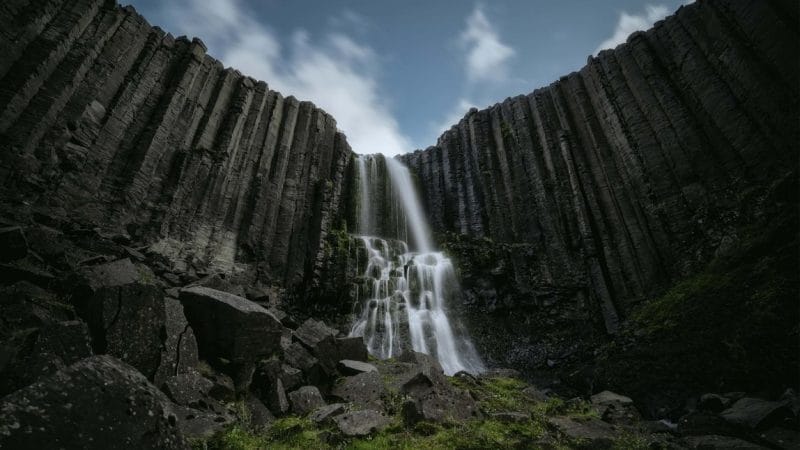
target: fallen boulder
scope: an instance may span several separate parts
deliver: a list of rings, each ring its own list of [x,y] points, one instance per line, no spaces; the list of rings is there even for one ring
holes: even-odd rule
[[[270,312],[254,303],[239,296],[208,288],[197,286],[180,290],[180,298],[188,323],[192,328],[197,339],[200,354],[204,359],[217,360],[221,358],[234,363],[251,363],[268,356],[278,349],[283,326]]]
[[[349,412],[335,416],[333,419],[339,430],[346,436],[365,436],[381,430],[389,424],[389,419],[377,411],[368,409]]]
[[[320,407],[326,405],[319,390],[316,386],[304,386],[288,394],[292,413],[299,415],[305,415],[315,410]]]
[[[178,427],[168,398],[132,367],[111,356],[104,355],[86,358],[49,377],[4,397],[0,405],[0,448],[73,448],[96,449],[147,448],[180,449],[188,448]]]
[[[792,412],[786,402],[778,401],[771,401],[755,398],[746,397],[737,401],[729,408],[720,413],[720,416],[729,423],[753,429],[765,429],[777,425],[785,419],[792,416]]]
[[[94,352],[98,354],[110,354],[132,365],[152,380],[161,360],[161,348],[166,316],[163,293],[159,287],[154,284],[155,276],[146,266],[136,265],[127,258],[108,263],[82,268],[79,273],[73,299],[78,314],[88,323],[91,334]]]
[[[378,372],[377,368],[373,365],[368,363],[358,361],[350,360],[340,360],[337,365],[338,371],[344,375],[356,375],[361,373],[370,372]]]

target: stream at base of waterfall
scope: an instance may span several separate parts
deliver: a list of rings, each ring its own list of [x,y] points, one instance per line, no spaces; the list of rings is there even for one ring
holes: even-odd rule
[[[357,240],[366,250],[366,260],[358,264],[364,274],[354,306],[355,320],[350,332],[350,336],[362,336],[369,351],[373,356],[383,359],[399,356],[404,351],[412,350],[435,356],[448,376],[463,371],[478,373],[485,369],[466,331],[446,308],[458,301],[460,293],[459,283],[451,260],[441,252],[434,249],[430,239],[430,231],[415,191],[408,169],[398,161],[381,155],[358,156],[357,163],[359,179],[359,219]]]

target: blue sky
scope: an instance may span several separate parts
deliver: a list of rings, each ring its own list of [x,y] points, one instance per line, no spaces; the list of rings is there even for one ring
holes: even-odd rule
[[[398,1],[364,0],[325,1],[297,0],[127,0],[152,23],[176,35],[200,36],[214,57],[248,75],[266,81],[274,90],[313,102],[332,114],[356,153],[398,154],[435,144],[439,135],[462,117],[471,106],[485,107],[511,96],[527,93],[585,65],[588,56],[603,48],[614,47],[635,30],[648,28],[652,23],[675,11],[686,0],[656,0],[649,2],[630,0],[565,0],[555,1],[521,0],[470,1],[450,0],[414,0]]]

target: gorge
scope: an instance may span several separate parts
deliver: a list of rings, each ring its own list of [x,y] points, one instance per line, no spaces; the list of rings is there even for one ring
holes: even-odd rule
[[[104,0],[12,0],[0,6],[0,335],[1,448],[79,446],[74,427],[107,430],[82,416],[30,414],[29,404],[48,412],[62,395],[107,404],[109,412],[151,421],[126,425],[129,446],[184,448],[183,434],[206,438],[237,421],[221,406],[199,407],[196,397],[169,414],[180,395],[222,395],[220,402],[257,402],[268,416],[308,415],[317,405],[364,404],[366,409],[338,409],[335,414],[358,416],[383,401],[381,417],[393,414],[411,423],[444,422],[445,411],[458,410],[462,421],[525,410],[527,431],[541,410],[491,409],[495,386],[479,380],[509,374],[574,404],[547,409],[585,413],[581,402],[610,389],[629,396],[641,419],[680,424],[671,444],[693,448],[691,436],[725,436],[772,448],[792,448],[767,436],[775,428],[798,440],[800,310],[798,306],[798,143],[800,139],[800,9],[790,0],[700,0],[681,8],[651,29],[632,34],[625,44],[589,57],[586,66],[528,94],[512,97],[483,110],[472,109],[429,147],[392,158],[354,153],[333,117],[310,102],[274,90],[211,57],[201,39],[174,36],[150,24],[131,7]],[[723,413],[751,396],[774,407],[753,426],[728,421]],[[377,385],[384,394],[355,401],[353,393]],[[96,441],[100,448],[125,447],[109,433]],[[567,433],[557,417],[539,434]],[[396,400],[389,379],[409,374]],[[708,394],[721,404],[713,413],[699,407]],[[505,380],[517,396],[541,394]],[[503,415],[504,427],[519,431],[516,418]],[[612,423],[621,403],[599,415]],[[364,385],[355,389],[340,380],[354,377]],[[113,377],[114,389],[94,389]],[[128,391],[135,405],[124,406]]]

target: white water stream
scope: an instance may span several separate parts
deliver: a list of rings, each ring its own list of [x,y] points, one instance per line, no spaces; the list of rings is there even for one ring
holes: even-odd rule
[[[445,373],[452,375],[461,370],[477,374],[483,370],[483,364],[465,331],[451,322],[446,305],[459,295],[459,285],[452,263],[442,252],[435,251],[431,242],[429,229],[407,168],[395,159],[378,156],[358,156],[358,166],[360,191],[358,236],[366,251],[368,259],[363,274],[365,281],[356,304],[357,317],[350,332],[350,336],[363,336],[370,353],[381,359],[394,357],[409,349],[433,355],[438,359]],[[396,208],[383,208],[380,213],[392,211],[398,217],[381,218],[374,202],[387,200],[397,202]],[[393,224],[387,227],[394,236],[375,237],[380,220]],[[410,232],[414,247],[409,249],[406,236]],[[379,188],[389,190],[389,196],[380,197]],[[379,178],[383,172],[388,176],[390,183]],[[380,164],[385,164],[385,171],[381,171]]]

